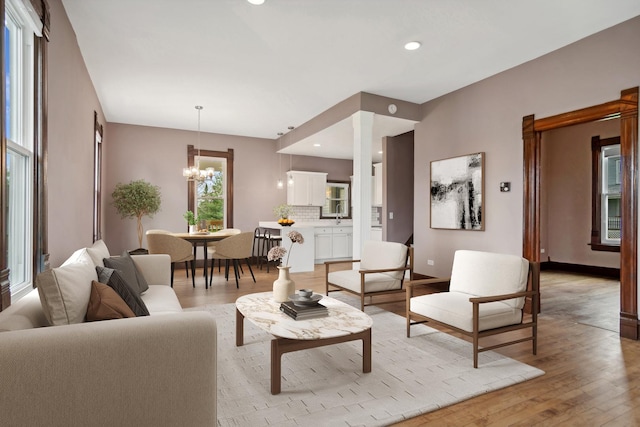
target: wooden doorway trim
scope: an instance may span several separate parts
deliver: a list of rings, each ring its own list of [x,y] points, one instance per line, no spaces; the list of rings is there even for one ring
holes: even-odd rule
[[[541,140],[542,132],[563,127],[616,117],[620,118],[620,137],[622,164],[622,177],[621,218],[622,224],[620,254],[621,261],[620,282],[620,336],[638,340],[640,335],[638,317],[637,287],[638,199],[637,189],[638,158],[638,87],[621,91],[620,99],[587,108],[536,120],[533,115],[523,117],[522,130],[524,147],[524,175],[523,256],[533,262],[540,262],[540,188]]]

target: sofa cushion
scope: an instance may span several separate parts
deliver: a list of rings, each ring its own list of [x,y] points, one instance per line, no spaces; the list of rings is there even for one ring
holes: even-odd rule
[[[85,249],[81,249],[72,255],[73,260],[66,262],[61,266],[41,273],[36,277],[36,284],[45,316],[51,325],[64,325],[84,322],[91,290],[91,282],[97,279],[97,275],[93,262]]]
[[[145,304],[138,293],[138,289],[133,289],[123,278],[119,270],[105,267],[96,267],[99,282],[107,285],[113,289],[126,304],[135,314],[137,316],[146,316],[150,314]]]
[[[104,258],[109,258],[110,256],[109,250],[103,240],[95,241],[91,247],[87,248],[87,251],[92,259],[95,266],[104,267]]]
[[[145,292],[149,286],[143,276],[138,270],[128,252],[124,251],[120,257],[112,257],[104,259],[104,266],[113,269],[119,270],[122,277],[131,288],[132,289],[137,290],[138,294]]]
[[[45,315],[40,300],[37,289],[34,289],[18,301],[14,302],[6,309],[0,312],[0,332],[20,330],[44,327],[50,324]]]
[[[410,311],[469,332],[473,332],[472,303],[468,301],[471,295],[450,291],[414,297],[410,299]],[[515,308],[504,302],[492,302],[479,304],[479,331],[520,323],[522,317],[522,310]]]
[[[93,281],[91,287],[91,292],[86,315],[86,321],[96,321],[135,317],[136,315],[116,292],[115,290],[105,284]]]
[[[150,313],[153,315],[165,313],[174,313],[183,311],[179,301],[174,291],[170,286],[162,285],[151,285],[148,290],[142,297],[142,298]]]

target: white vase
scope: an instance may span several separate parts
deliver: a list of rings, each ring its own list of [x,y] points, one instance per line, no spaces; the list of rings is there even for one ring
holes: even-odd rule
[[[196,226],[197,225],[189,225],[189,233],[195,233],[197,231]]]
[[[288,266],[278,266],[279,274],[278,278],[273,282],[273,295],[274,301],[279,302],[285,302],[289,300],[288,296],[295,294],[295,282],[290,279],[289,273],[290,267]]]

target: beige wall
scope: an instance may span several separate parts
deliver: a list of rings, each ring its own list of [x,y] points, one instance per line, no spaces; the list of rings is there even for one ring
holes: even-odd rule
[[[613,100],[619,98],[620,90],[640,85],[640,53],[637,42],[640,38],[640,16],[532,61],[427,103],[423,106],[424,118],[415,128],[415,217],[414,221],[416,272],[436,276],[447,276],[450,272],[454,251],[458,249],[474,249],[518,254],[522,253],[523,158],[521,125],[523,116],[534,114],[537,119]],[[436,230],[429,229],[429,201],[430,161],[482,151],[486,153],[484,208],[485,228],[483,232]],[[501,193],[498,186],[501,181],[511,181],[512,192]],[[433,266],[426,265],[429,258],[435,261]]]
[[[51,11],[51,40],[48,44],[48,148],[47,171],[48,201],[48,248],[52,266],[60,265],[76,248],[91,245],[93,238],[93,195],[94,111],[98,112],[100,122],[105,122],[101,107],[78,47],[74,32],[69,22],[60,0],[49,0]],[[109,136],[105,132],[105,140]]]
[[[144,179],[160,187],[162,197],[161,210],[152,218],[143,218],[144,230],[159,228],[174,231],[186,231],[186,224],[182,215],[187,209],[187,184],[182,176],[182,168],[187,164],[187,145],[197,146],[197,132],[190,131],[111,123],[107,125],[108,135],[107,177],[104,189],[106,202],[108,206],[105,218],[105,242],[113,253],[137,248],[136,220],[122,219],[111,205],[111,194],[118,182],[126,183],[138,179]],[[289,155],[283,155],[281,165],[276,153],[276,140],[205,133],[201,133],[200,148],[204,150],[226,151],[230,148],[234,150],[234,211],[233,226],[251,232],[261,220],[274,220],[273,207],[286,202],[286,190],[278,190],[276,184],[279,177],[285,180],[285,173],[289,168]],[[351,163],[340,160],[293,156],[292,161],[293,169],[329,172],[329,179],[342,179],[349,176]]]
[[[563,128],[543,133],[542,145],[541,192],[541,250],[545,248],[545,253],[541,255],[541,261],[546,261],[547,257],[552,261],[574,264],[620,268],[620,254],[612,252],[592,251],[588,245],[590,241],[592,214],[592,164],[591,137],[598,135],[603,139],[620,135],[620,120],[608,120]]]
[[[105,162],[107,166],[107,177],[104,189],[107,204],[105,242],[113,253],[138,248],[136,221],[132,219],[121,219],[111,204],[111,195],[117,183],[127,183],[132,180],[143,179],[161,188],[161,210],[153,218],[145,217],[143,223],[145,229],[164,229],[174,231],[186,231],[187,227],[182,215],[187,209],[187,184],[182,175],[182,169],[187,163],[187,145],[197,146],[197,132],[190,131],[110,123],[107,127],[109,136],[109,150]],[[285,202],[286,193],[277,191],[276,186],[278,164],[273,140],[214,134],[202,133],[200,137],[200,148],[204,150],[226,151],[231,147],[234,151],[234,227],[247,231],[253,231],[260,219],[272,217],[272,206]],[[142,247],[146,247],[145,239]]]

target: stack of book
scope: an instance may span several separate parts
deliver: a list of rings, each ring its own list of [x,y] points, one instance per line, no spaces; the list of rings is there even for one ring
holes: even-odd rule
[[[305,306],[298,306],[294,305],[292,301],[289,301],[281,303],[280,310],[292,318],[296,320],[306,320],[321,317],[328,316],[328,309],[323,305],[319,303],[315,305]]]

